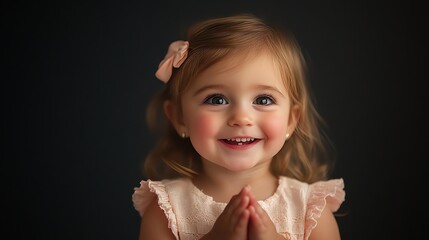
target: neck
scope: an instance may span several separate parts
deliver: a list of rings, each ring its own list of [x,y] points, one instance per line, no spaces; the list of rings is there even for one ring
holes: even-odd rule
[[[262,163],[250,169],[242,171],[231,171],[203,159],[203,172],[193,180],[194,184],[206,194],[212,197],[216,202],[228,202],[232,196],[238,193],[241,189],[247,185],[251,186],[251,191],[257,200],[263,200],[273,195],[277,188],[278,180],[270,171],[270,161]]]

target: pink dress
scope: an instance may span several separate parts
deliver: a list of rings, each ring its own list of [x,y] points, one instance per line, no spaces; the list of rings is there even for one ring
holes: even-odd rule
[[[213,201],[213,198],[205,194],[199,189],[195,187],[190,179],[186,178],[172,180],[154,181],[149,180],[140,182],[140,187],[134,189],[132,200],[135,208],[142,217],[150,202],[157,197],[159,206],[163,210],[168,221],[168,226],[176,238],[181,240],[198,239],[210,231],[214,223],[227,204]],[[295,240],[308,239],[311,232],[317,224],[317,220],[325,207],[327,207],[333,212],[337,211],[344,200],[345,196],[343,179],[334,179],[326,181],[321,181],[311,184],[304,183],[288,177],[280,177],[278,187],[275,193],[267,199],[258,202],[261,206],[268,214],[275,225],[278,232],[282,234],[287,239],[291,239]]]

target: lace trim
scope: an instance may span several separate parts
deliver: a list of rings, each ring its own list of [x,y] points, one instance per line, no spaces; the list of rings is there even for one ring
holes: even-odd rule
[[[139,215],[142,217],[149,204],[151,203],[155,196],[154,194],[147,194],[150,193],[150,190],[147,183],[145,181],[141,181],[140,183],[140,187],[136,187],[134,188],[134,192],[132,196],[132,200],[134,208],[138,211]]]
[[[177,226],[176,217],[171,205],[170,201],[164,185],[162,182],[149,180],[140,182],[140,187],[134,189],[135,191],[132,197],[134,207],[139,213],[142,217],[144,213],[148,206],[156,195],[158,198],[158,205],[163,211],[168,221],[168,226],[176,238],[179,239]],[[154,194],[148,194],[150,193],[156,193]]]
[[[309,200],[308,198],[306,217],[305,238],[306,240],[310,236],[311,232],[317,225],[317,219],[320,218],[322,212],[326,206],[333,212],[337,211],[341,204],[345,198],[344,186],[343,179],[333,179],[327,181],[317,182],[309,186]]]

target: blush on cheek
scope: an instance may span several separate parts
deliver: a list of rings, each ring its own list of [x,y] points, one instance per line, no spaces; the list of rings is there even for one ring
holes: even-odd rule
[[[284,137],[286,134],[287,124],[287,120],[286,120],[283,118],[267,118],[267,119],[264,123],[264,131],[268,138],[271,139],[275,138]]]
[[[212,116],[209,114],[201,114],[201,115],[194,116],[196,117],[192,120],[192,132],[191,134],[197,138],[208,138],[214,136],[217,130],[216,118]]]

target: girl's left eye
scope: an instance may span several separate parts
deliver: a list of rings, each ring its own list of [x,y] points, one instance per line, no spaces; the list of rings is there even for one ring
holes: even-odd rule
[[[261,105],[270,105],[275,103],[273,99],[269,96],[260,96],[255,99],[254,104]]]

